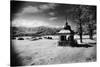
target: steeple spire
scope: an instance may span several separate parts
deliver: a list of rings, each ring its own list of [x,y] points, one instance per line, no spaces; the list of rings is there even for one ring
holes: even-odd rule
[[[68,22],[67,19],[68,21],[67,17],[68,16],[65,17],[66,25],[68,25]]]

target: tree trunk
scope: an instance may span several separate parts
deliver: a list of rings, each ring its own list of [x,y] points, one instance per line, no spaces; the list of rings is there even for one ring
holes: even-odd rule
[[[93,40],[93,33],[91,32],[89,36],[91,40],[92,38]]]
[[[82,31],[83,33],[82,28],[82,21],[81,20],[82,10],[80,5],[79,10],[79,19],[80,31],[80,41],[82,44]]]
[[[89,38],[92,39],[93,39],[93,28],[92,30],[93,25],[91,24],[89,24]]]
[[[80,41],[82,44],[82,25],[80,20]]]

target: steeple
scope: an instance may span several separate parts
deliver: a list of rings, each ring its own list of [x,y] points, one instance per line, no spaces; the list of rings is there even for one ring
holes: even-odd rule
[[[69,26],[68,24],[68,20],[66,16],[66,22],[64,28],[66,30],[71,30],[70,24]]]
[[[68,19],[66,15],[65,19],[65,23],[66,21],[65,25],[68,25]]]

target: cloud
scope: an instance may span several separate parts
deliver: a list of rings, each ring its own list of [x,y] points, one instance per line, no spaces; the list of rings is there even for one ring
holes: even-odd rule
[[[40,5],[39,8],[43,10],[54,9],[56,5],[57,4],[43,4],[45,5]]]
[[[51,9],[55,9],[53,8],[57,5],[53,4],[41,4],[43,5],[31,6],[31,5],[23,8],[21,13],[37,13],[45,11]]]
[[[12,21],[12,26],[18,27],[22,26],[20,27],[32,27],[45,26],[51,26],[49,24],[44,21],[36,20],[32,20],[20,19],[14,19],[16,20]]]
[[[24,7],[22,11],[22,13],[35,13],[40,12],[40,9],[38,7],[34,6],[26,6],[28,7]]]
[[[41,14],[44,13],[46,13],[44,12],[50,9],[54,9],[55,7],[56,6],[58,5],[54,4],[43,4],[41,5],[37,5],[33,6],[31,5],[27,5],[27,6],[22,8],[21,12],[17,13],[16,16],[16,17],[20,17],[29,16],[30,15],[31,16],[35,14],[35,15],[41,13]],[[49,14],[53,16],[54,14],[55,13],[51,13]]]
[[[53,12],[49,12],[49,15],[54,16],[56,14]]]
[[[57,17],[53,17],[49,18],[49,20],[53,21],[57,19]]]

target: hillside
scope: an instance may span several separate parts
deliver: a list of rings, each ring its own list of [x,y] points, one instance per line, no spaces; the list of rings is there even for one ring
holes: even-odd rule
[[[23,27],[11,27],[11,34],[15,36],[22,35],[43,35],[54,34],[60,30],[62,29],[60,28],[53,28],[41,26],[39,27],[29,27],[31,28]]]

